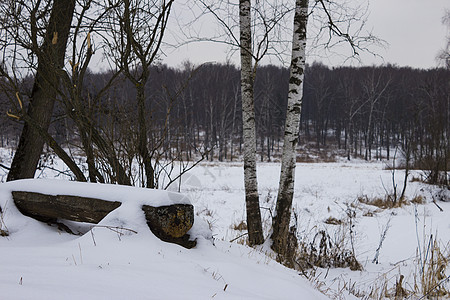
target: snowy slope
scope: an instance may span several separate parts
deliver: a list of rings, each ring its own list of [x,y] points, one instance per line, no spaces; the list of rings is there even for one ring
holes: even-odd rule
[[[187,200],[173,193],[122,187],[74,183],[53,180],[30,180],[0,185],[0,203],[3,208],[3,229],[6,225],[11,236],[0,238],[0,299],[208,299],[327,299],[311,287],[310,283],[293,271],[278,264],[257,250],[236,244],[218,240],[207,240],[209,228],[198,216],[190,233],[198,238],[197,248],[188,250],[177,245],[165,243],[156,238],[148,229],[138,203],[160,199],[182,201]],[[129,199],[99,223],[102,227],[94,228],[82,236],[73,236],[21,215],[11,202],[10,190],[19,188],[23,190],[34,191],[51,194],[65,193],[116,200]],[[136,195],[139,201],[129,201]],[[136,235],[127,228],[138,232]]]

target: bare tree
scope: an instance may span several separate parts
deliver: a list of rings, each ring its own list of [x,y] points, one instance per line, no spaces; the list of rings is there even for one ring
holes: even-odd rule
[[[150,67],[158,57],[172,5],[174,1],[154,1],[124,0],[122,5],[116,9],[116,14],[112,16],[117,19],[117,23],[112,29],[114,39],[111,49],[115,59],[115,63],[123,70],[126,77],[132,82],[136,89],[137,122],[138,126],[137,133],[137,151],[142,160],[146,177],[146,186],[150,188],[155,188],[155,178],[154,169],[152,165],[152,155],[148,147],[148,135],[146,115],[150,114],[145,104],[146,100],[145,87],[150,75]],[[114,19],[110,24],[114,24]]]
[[[75,7],[75,0],[63,0],[50,2],[24,2],[8,1],[2,2],[1,7],[7,17],[2,26],[2,31],[5,30],[5,46],[3,54],[10,48],[13,56],[7,58],[3,55],[3,65],[0,72],[6,77],[11,71],[16,77],[17,67],[30,67],[34,65],[33,58],[37,58],[37,66],[34,85],[30,97],[30,101],[27,111],[29,119],[25,122],[17,149],[7,179],[9,181],[18,179],[34,177],[35,172],[45,141],[39,131],[47,132],[51,120],[59,83],[59,71],[63,68],[66,48]],[[11,70],[5,70],[5,58],[9,60]],[[23,56],[26,50],[30,53],[31,60]],[[32,125],[30,121],[40,125],[40,130]],[[17,62],[19,58],[21,62]]]
[[[329,118],[329,114],[330,108],[333,102],[332,91],[328,78],[326,78],[328,68],[321,64],[313,63],[308,69],[308,73],[307,75],[308,79],[307,83],[311,92],[316,111],[315,123],[316,139],[316,144],[319,151],[321,145],[326,146],[327,129]]]
[[[154,2],[125,0],[111,1],[87,1],[72,2],[72,13],[69,17],[63,14],[59,5],[62,1],[52,7],[51,2],[31,2],[29,7],[25,4],[12,1],[2,2],[0,8],[4,11],[15,11],[11,18],[5,18],[0,41],[5,45],[0,75],[8,79],[10,83],[8,94],[15,109],[10,113],[11,117],[25,121],[25,126],[32,127],[38,138],[43,139],[69,167],[78,180],[86,181],[83,173],[74,161],[49,134],[48,128],[56,99],[60,102],[66,113],[61,118],[69,117],[77,129],[72,134],[78,134],[81,141],[81,148],[85,152],[90,181],[111,182],[130,185],[132,175],[131,166],[137,153],[143,166],[147,179],[139,180],[151,187],[156,185],[157,177],[164,173],[169,177],[167,185],[171,184],[180,176],[172,175],[173,168],[162,166],[158,175],[154,173],[151,158],[153,154],[161,155],[162,138],[157,142],[150,153],[148,149],[148,130],[147,124],[149,112],[145,105],[145,87],[149,77],[149,67],[158,57],[168,18],[173,1]],[[136,88],[137,126],[126,126],[127,132],[118,130],[126,121],[114,122],[120,113],[112,87],[115,80],[119,78],[122,71]],[[90,37],[93,32],[99,37],[101,46],[98,50],[110,50],[105,54],[118,53],[103,87],[98,83],[90,88],[86,79],[89,64],[94,53],[94,48]],[[26,114],[22,95],[18,93],[17,75],[23,75],[23,70],[33,70],[36,64],[36,81],[29,110]],[[46,96],[46,122],[32,116],[37,108],[42,109],[33,98],[35,90]],[[167,121],[174,101],[185,83],[175,92],[167,91],[168,106]],[[181,162],[180,171],[185,172],[194,165]],[[67,32],[62,34],[53,28],[66,24]],[[130,137],[135,137],[137,152],[129,141]],[[41,148],[33,146],[39,160]],[[31,51],[32,55],[25,56],[24,51]],[[15,161],[9,174],[13,175]],[[71,26],[73,14],[75,18],[74,26]],[[69,59],[65,60],[66,53],[70,53]],[[58,45],[62,38],[64,47]],[[163,132],[167,133],[168,121]],[[66,4],[64,9],[68,10],[71,6]],[[35,56],[38,60],[38,65],[33,61]],[[34,175],[35,166],[29,177]],[[137,128],[133,133],[129,128]],[[26,139],[25,146],[31,144]],[[19,158],[20,146],[16,154]],[[30,39],[25,35],[31,32]],[[23,38],[19,32],[26,33]],[[68,40],[72,43],[66,45]]]
[[[364,105],[360,100],[355,86],[356,84],[355,80],[353,80],[348,72],[344,72],[339,78],[339,89],[343,96],[345,100],[344,104],[345,108],[346,119],[347,125],[345,130],[346,138],[347,160],[350,160],[353,153],[353,149],[357,148],[352,146],[356,144],[355,121],[355,117],[359,114],[361,110]]]
[[[448,34],[447,33],[446,40],[446,44],[445,49],[442,49],[438,54],[436,58],[437,58],[439,64],[448,69],[450,69],[450,35]],[[447,28],[447,32],[449,32],[450,28],[450,10],[446,10],[444,15],[442,18],[442,24],[443,24],[448,27]]]
[[[374,128],[373,120],[375,116],[376,110],[377,105],[382,97],[383,97],[386,90],[390,85],[391,79],[387,78],[385,82],[383,81],[385,76],[381,73],[376,76],[374,70],[372,73],[368,74],[368,76],[364,82],[363,86],[364,94],[366,99],[365,103],[368,104],[368,108],[367,129],[365,133],[366,146],[365,153],[365,160],[370,160],[373,140],[373,126]]]

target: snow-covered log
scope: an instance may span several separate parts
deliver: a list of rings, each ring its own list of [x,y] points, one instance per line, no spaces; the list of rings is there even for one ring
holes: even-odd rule
[[[145,214],[148,226],[155,235],[162,240],[168,242],[175,243],[187,248],[191,248],[196,245],[196,241],[190,241],[189,236],[187,233],[194,223],[194,210],[192,204],[174,204],[172,205],[156,207],[147,205],[143,205],[142,208]]]
[[[16,191],[12,192],[14,202],[19,211],[23,214],[38,220],[46,222],[52,222],[58,219],[63,219],[80,222],[94,223],[97,224],[109,213],[120,206],[122,203],[115,201],[107,201],[99,199],[78,196],[64,195],[48,195],[34,192]]]

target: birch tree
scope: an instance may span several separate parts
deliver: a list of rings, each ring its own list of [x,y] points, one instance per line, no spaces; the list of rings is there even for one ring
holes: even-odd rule
[[[284,140],[279,187],[277,196],[276,213],[273,220],[273,231],[271,236],[272,242],[272,249],[281,255],[285,254],[290,221],[291,217],[291,209],[294,191],[295,170],[296,162],[296,147],[298,143],[300,117],[302,104],[304,73],[306,62],[306,34],[308,15],[308,0],[296,0],[294,20],[294,27],[292,47],[292,56],[291,60],[287,112],[285,126]]]
[[[250,12],[251,4],[250,0],[240,0],[239,4],[240,18],[240,46],[241,68],[241,94],[242,100],[243,122],[244,156],[244,172],[245,194],[247,214],[247,223],[250,245],[256,245],[264,242],[259,204],[259,199],[257,183],[256,162],[256,133],[254,103],[254,77],[252,63],[252,46],[251,23],[251,16]]]
[[[244,167],[245,202],[246,202],[248,235],[250,245],[262,244],[264,240],[262,229],[261,214],[259,206],[259,197],[257,184],[256,161],[256,129],[254,99],[254,83],[257,66],[263,58],[268,56],[283,57],[283,47],[284,43],[280,42],[279,32],[283,31],[282,24],[285,17],[290,11],[288,6],[282,1],[257,1],[252,5],[251,0],[239,0],[239,23],[234,20],[235,14],[231,13],[237,6],[229,1],[215,0],[211,1],[199,0],[200,7],[203,12],[196,17],[197,21],[207,13],[213,15],[223,29],[223,33],[217,36],[204,38],[187,34],[186,38],[191,41],[208,41],[227,44],[239,49],[241,61],[241,94],[243,115]],[[238,35],[237,28],[240,30]]]
[[[289,227],[291,219],[291,211],[294,192],[296,157],[296,147],[298,143],[300,118],[302,105],[304,72],[306,64],[305,58],[306,54],[307,26],[309,13],[308,12],[309,0],[296,0],[294,16],[293,35],[287,110],[286,117],[284,139],[279,187],[277,199],[275,215],[273,219],[273,229],[271,237],[272,241],[272,249],[282,256],[286,258],[289,233]],[[366,36],[360,35],[365,22],[354,15],[346,16],[345,11],[341,13],[338,8],[338,19],[333,19],[332,11],[339,3],[334,1],[314,0],[313,9],[321,9],[326,21],[319,31],[319,34],[325,27],[329,32],[327,41],[324,45],[328,48],[343,41],[350,45],[352,52],[352,56],[358,56],[358,50],[368,51],[367,44],[376,43],[381,41],[370,33]],[[352,29],[351,22],[362,21],[362,26],[357,28],[354,34],[349,33]],[[350,22],[346,30],[342,30],[337,24],[347,23],[345,22]],[[337,37],[339,41],[335,43],[333,37]]]

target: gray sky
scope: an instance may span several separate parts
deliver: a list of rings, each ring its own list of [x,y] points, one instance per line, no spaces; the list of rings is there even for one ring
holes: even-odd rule
[[[376,33],[390,44],[386,50],[380,51],[386,62],[403,66],[408,66],[424,68],[436,67],[436,56],[440,49],[444,48],[446,44],[445,42],[448,31],[441,21],[446,9],[450,9],[450,1],[446,0],[372,0],[370,4],[371,12],[369,19]],[[368,65],[375,61],[367,60]]]
[[[446,0],[370,0],[370,15],[368,21],[367,28],[372,30],[374,34],[388,42],[389,46],[385,49],[372,48],[385,59],[376,58],[369,54],[361,55],[362,65],[367,65],[387,63],[395,64],[399,66],[408,66],[420,68],[430,68],[437,67],[436,56],[440,49],[444,49],[446,37],[449,33],[447,28],[443,25],[441,21],[446,9],[450,10],[450,1]],[[210,61],[225,62],[229,54],[229,49],[219,44],[204,42],[201,43],[190,44],[172,52],[167,52],[167,57],[162,61],[172,66],[178,66],[184,61],[189,60],[197,64]],[[321,58],[313,56],[306,59],[310,64],[315,60],[320,60],[330,66],[342,65],[342,58],[337,57]],[[231,61],[238,63],[238,55],[231,56]],[[359,65],[353,61],[352,65]]]

